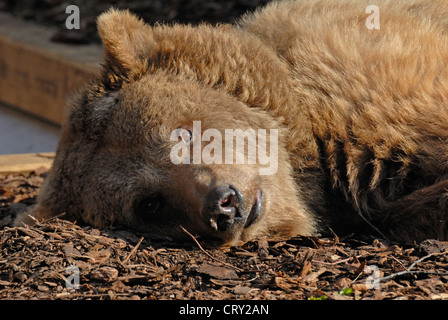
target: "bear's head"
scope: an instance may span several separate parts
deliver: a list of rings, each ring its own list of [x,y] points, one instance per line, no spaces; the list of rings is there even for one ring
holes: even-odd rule
[[[127,11],[110,10],[99,17],[98,28],[105,48],[105,59],[102,72],[79,96],[69,110],[53,167],[42,190],[33,214],[37,217],[53,216],[65,212],[67,216],[101,228],[116,225],[122,225],[144,231],[156,237],[179,239],[189,237],[181,227],[193,234],[226,242],[244,241],[257,236],[313,234],[314,225],[300,198],[286,146],[285,137],[290,134],[280,123],[281,119],[269,111],[274,96],[265,97],[268,89],[274,92],[282,88],[266,88],[267,79],[275,78],[283,67],[280,61],[256,39],[242,37],[242,32],[227,26],[216,27],[166,26],[150,27]]]

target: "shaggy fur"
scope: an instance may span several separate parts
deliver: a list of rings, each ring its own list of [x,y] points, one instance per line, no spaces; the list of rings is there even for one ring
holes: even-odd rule
[[[145,230],[156,236],[183,237],[179,224],[199,235],[234,242],[260,236],[283,236],[316,234],[330,225],[335,232],[377,233],[398,241],[413,241],[429,238],[448,239],[448,67],[448,6],[445,0],[412,0],[408,1],[380,0],[299,0],[277,2],[244,17],[234,26],[148,26],[128,12],[111,10],[99,17],[98,28],[105,47],[104,69],[98,79],[89,85],[70,109],[53,167],[31,214],[40,219],[66,212],[69,217],[100,227],[121,224]],[[260,176],[255,165],[174,165],[169,160],[170,131],[190,125],[200,119],[203,129],[254,128],[280,129],[279,171],[273,176]],[[239,188],[249,204],[254,202],[257,190],[263,189],[262,216],[250,227],[233,229],[224,233],[211,231],[204,205],[208,191],[221,184],[232,184]],[[135,200],[154,194],[164,199],[165,206],[156,219],[148,222],[135,214]],[[380,10],[380,30],[366,28],[366,8],[376,4]],[[23,213],[15,223],[30,222],[28,215]]]

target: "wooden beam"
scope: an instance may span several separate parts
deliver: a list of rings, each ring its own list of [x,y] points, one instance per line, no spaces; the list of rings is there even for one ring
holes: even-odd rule
[[[103,54],[103,48],[99,45],[71,45],[51,42],[50,39],[55,30],[18,19],[8,14],[0,12],[0,100],[37,116],[58,124],[62,123],[64,119],[66,101],[91,79],[95,76],[99,69]]]
[[[52,165],[55,154],[53,153],[33,153],[31,154],[22,154],[0,155],[0,174],[4,175],[9,174],[22,174],[29,173],[41,167],[50,169]]]

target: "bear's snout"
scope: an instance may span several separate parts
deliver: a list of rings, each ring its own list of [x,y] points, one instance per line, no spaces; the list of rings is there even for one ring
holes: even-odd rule
[[[206,211],[210,216],[210,225],[213,230],[225,232],[231,229],[233,225],[243,218],[242,215],[241,209],[244,205],[244,196],[238,189],[232,185],[220,185],[211,190],[206,201]]]
[[[247,228],[257,219],[260,214],[262,201],[262,191],[258,190],[254,203],[248,211],[245,207],[245,197],[239,189],[230,184],[231,185],[221,185],[214,188],[208,195],[205,206],[206,206],[206,212],[209,216],[209,223],[211,228],[215,231],[226,232],[235,227]]]

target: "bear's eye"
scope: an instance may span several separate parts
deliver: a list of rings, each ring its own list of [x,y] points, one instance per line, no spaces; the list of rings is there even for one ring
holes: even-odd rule
[[[178,138],[181,138],[184,143],[187,144],[187,145],[192,143],[193,137],[192,130],[188,127],[184,127],[177,129]]]
[[[192,135],[191,131],[187,130],[182,130],[181,136],[180,136],[183,141],[187,144],[189,144],[190,143],[192,139]]]
[[[157,215],[160,211],[164,204],[164,200],[162,196],[160,195],[156,195],[154,196],[145,198],[136,202],[135,209],[135,213],[140,217],[145,220],[151,220],[157,218]]]

